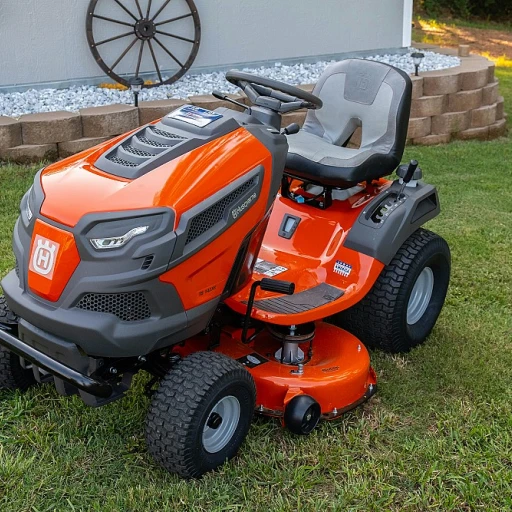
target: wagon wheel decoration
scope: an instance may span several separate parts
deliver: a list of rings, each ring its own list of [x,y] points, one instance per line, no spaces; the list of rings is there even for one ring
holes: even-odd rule
[[[189,70],[197,55],[199,49],[201,36],[201,26],[197,8],[193,0],[179,0],[185,4],[185,14],[171,16],[169,9],[173,7],[177,0],[164,0],[160,6],[155,5],[152,0],[91,0],[88,9],[86,25],[87,39],[92,53],[96,61],[108,76],[129,88],[129,78],[134,76],[138,77],[141,72],[144,55],[150,55],[150,71],[156,72],[160,83],[145,85],[145,88],[174,83]],[[118,70],[121,63],[130,52],[137,52],[136,63],[130,77],[123,78]],[[187,19],[193,20],[193,34],[188,37],[172,32],[174,23]],[[107,26],[100,27],[105,31],[115,27],[124,32],[99,40],[95,40],[95,31],[100,23]],[[190,47],[186,60],[178,57],[173,44],[183,44],[176,41],[181,41]],[[162,69],[169,69],[176,65],[180,67],[170,78],[162,78]],[[115,15],[103,15],[101,9],[114,8]],[[115,41],[122,41],[124,50],[120,53],[116,44],[112,45]],[[157,59],[157,50],[164,55]],[[123,72],[123,76],[131,74]]]

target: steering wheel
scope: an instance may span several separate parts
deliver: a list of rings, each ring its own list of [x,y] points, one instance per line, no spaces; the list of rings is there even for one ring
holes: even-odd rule
[[[268,108],[281,114],[304,108],[309,109],[318,109],[322,108],[323,104],[322,100],[316,96],[301,89],[279,81],[258,76],[247,73],[232,70],[227,72],[226,79],[231,83],[242,89],[252,103],[255,105]]]

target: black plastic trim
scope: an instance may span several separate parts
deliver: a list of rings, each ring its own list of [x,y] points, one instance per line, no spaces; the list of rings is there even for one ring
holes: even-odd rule
[[[283,135],[274,133],[268,126],[254,124],[254,125],[245,126],[246,130],[250,132],[255,137],[268,149],[272,156],[272,178],[267,206],[267,210],[271,208],[280,189],[287,156],[289,148],[287,138]]]
[[[246,259],[250,244],[251,240],[255,230],[253,230],[243,240],[232,267],[230,274],[226,283],[225,288],[221,296],[221,300],[226,298],[233,294],[244,263]]]
[[[177,239],[170,263],[170,268],[175,266],[185,259],[196,253],[203,248],[214,239],[218,237],[245,214],[258,200],[260,196],[264,177],[264,167],[261,164],[254,169],[203,201],[186,212],[181,216],[179,224],[176,230]],[[187,238],[189,229],[194,218],[223,199],[245,183],[255,178],[255,184],[247,190],[244,194],[226,208],[223,218],[213,226],[195,239],[187,244]],[[235,217],[232,213],[232,209],[238,205],[243,204],[251,198],[256,193],[256,198]]]
[[[186,311],[174,286],[168,283],[162,283],[157,278],[135,282],[129,274],[124,281],[105,282],[105,276],[96,276],[90,287],[81,286],[81,289],[62,305],[47,302],[22,290],[15,272],[11,271],[1,282],[10,309],[23,319],[28,319],[33,326],[37,326],[43,344],[50,338],[55,337],[77,344],[91,357],[130,357],[150,354],[155,350],[181,342],[204,329],[207,325],[219,302],[219,297],[194,308]],[[152,311],[152,317],[147,320],[135,322],[123,322],[112,314],[86,311],[74,308],[75,303],[83,293],[89,291],[111,293],[118,290],[125,291],[140,290],[145,292]]]
[[[112,395],[113,390],[111,385],[103,381],[85,375],[54,359],[34,348],[26,344],[17,338],[0,329],[0,344],[4,346],[12,352],[36,365],[36,366],[69,383],[79,389],[98,397],[107,398]]]
[[[372,219],[372,215],[381,204],[387,201],[394,200],[400,191],[401,187],[398,180],[393,182],[392,186],[382,193],[365,206],[345,239],[344,246],[348,248],[367,255],[380,261],[386,265],[389,264],[401,246],[409,236],[428,221],[440,214],[440,208],[437,191],[435,187],[419,181],[416,187],[405,187],[400,203],[381,224],[376,224]]]
[[[260,300],[254,302],[255,307],[260,310],[274,313],[291,315],[305,312],[319,307],[334,301],[344,295],[344,291],[338,288],[325,283],[321,283],[315,287],[293,295]]]
[[[298,226],[302,219],[299,217],[289,214],[285,214],[282,221],[278,232],[278,236],[287,239],[291,239],[295,232]],[[286,231],[285,228],[287,224],[290,219],[294,219],[294,223],[289,231]]]
[[[172,119],[167,116],[155,125],[146,125],[127,136],[106,152],[99,156],[95,163],[95,167],[109,174],[128,179],[136,179],[161,166],[187,153],[240,128],[238,122],[232,117],[224,116],[207,127],[199,128],[181,121]],[[139,156],[129,152],[124,148],[130,145],[137,148],[139,134],[141,137],[154,136],[149,130],[156,129],[169,134],[169,139],[165,139],[163,135],[154,139],[155,141],[167,143],[167,147],[156,147],[153,156]],[[117,157],[126,161],[130,166],[114,162]]]
[[[157,250],[171,255],[175,241],[174,224],[175,214],[171,208],[160,207],[135,210],[93,213],[83,216],[72,230],[82,261],[117,260],[129,258],[137,259]],[[132,239],[125,246],[115,249],[96,250],[89,241],[90,238],[121,236],[131,229],[145,223],[150,224],[147,232]],[[61,226],[44,217],[40,217],[43,221],[61,228]]]

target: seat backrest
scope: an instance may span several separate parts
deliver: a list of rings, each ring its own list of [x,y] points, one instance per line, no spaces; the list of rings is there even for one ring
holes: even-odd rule
[[[412,83],[410,77],[403,71],[383,63],[358,59],[349,59],[330,65],[320,78],[313,92],[322,99],[324,106],[319,110],[309,110],[303,129],[327,140],[331,143],[340,146],[347,142],[358,127],[362,127],[361,149],[372,149],[380,153],[394,153],[400,161],[403,154],[407,135],[412,93]]]

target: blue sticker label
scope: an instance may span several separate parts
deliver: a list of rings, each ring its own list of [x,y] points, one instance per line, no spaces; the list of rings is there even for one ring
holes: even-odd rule
[[[334,272],[339,274],[345,277],[349,276],[352,270],[352,266],[350,264],[337,260],[334,267]]]
[[[221,114],[199,107],[192,105],[185,105],[169,114],[168,117],[174,119],[179,120],[198,127],[205,127],[223,117]]]

